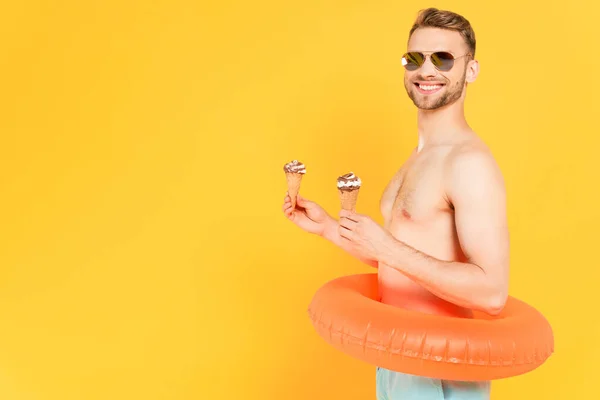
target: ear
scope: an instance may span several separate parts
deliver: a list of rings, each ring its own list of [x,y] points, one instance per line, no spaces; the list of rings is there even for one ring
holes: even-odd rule
[[[479,73],[479,62],[476,60],[470,60],[467,66],[466,77],[466,79],[465,77],[467,83],[473,83],[476,79]]]

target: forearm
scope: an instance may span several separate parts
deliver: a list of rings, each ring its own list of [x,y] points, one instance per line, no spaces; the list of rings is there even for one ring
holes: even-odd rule
[[[338,223],[332,216],[327,224],[323,234],[323,237],[362,262],[375,268],[379,267],[378,266],[378,261],[374,259],[370,259],[363,257],[354,251],[349,241],[343,239],[340,235],[338,231]]]
[[[491,314],[496,314],[502,309],[507,296],[502,289],[502,284],[493,279],[481,268],[474,264],[450,261],[442,261],[417,250],[395,239],[387,245],[378,258],[380,262],[399,271],[435,295],[449,302],[465,308],[482,311]]]

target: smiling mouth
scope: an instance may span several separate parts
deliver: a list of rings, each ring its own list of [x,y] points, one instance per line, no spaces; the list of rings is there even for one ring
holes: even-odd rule
[[[417,88],[418,88],[419,92],[427,94],[434,93],[440,90],[444,85],[445,84],[437,83],[428,84],[420,83],[414,83]]]

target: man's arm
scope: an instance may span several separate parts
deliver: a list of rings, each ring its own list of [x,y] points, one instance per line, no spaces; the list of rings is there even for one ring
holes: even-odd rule
[[[365,257],[355,251],[353,246],[346,240],[341,237],[339,233],[339,226],[338,221],[333,218],[328,222],[324,230],[323,237],[362,262],[374,268],[378,268],[378,261],[374,259]]]
[[[509,248],[509,238],[506,214],[506,197],[503,179],[499,170],[491,155],[481,152],[470,151],[454,157],[446,171],[447,193],[448,199],[454,207],[456,228],[460,244],[468,262],[452,262],[440,260],[423,253],[395,239],[385,249],[379,257],[380,261],[403,273],[437,296],[457,305],[495,315],[501,311],[506,301],[508,292]]]

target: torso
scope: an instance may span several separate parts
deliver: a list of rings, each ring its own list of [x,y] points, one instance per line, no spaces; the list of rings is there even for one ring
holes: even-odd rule
[[[465,261],[457,236],[454,221],[454,213],[452,205],[445,196],[443,181],[444,166],[454,147],[447,145],[419,151],[415,150],[387,186],[382,196],[380,205],[386,228],[399,240],[416,249],[444,261]],[[434,295],[398,271],[380,263],[378,271],[380,301],[387,304],[429,313],[467,317],[471,316],[470,310],[463,309]]]

